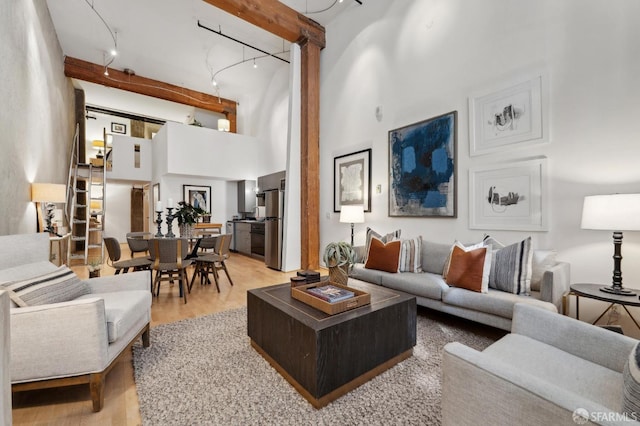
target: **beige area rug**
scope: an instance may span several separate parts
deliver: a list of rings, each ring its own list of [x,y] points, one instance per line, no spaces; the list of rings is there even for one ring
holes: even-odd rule
[[[234,310],[159,326],[151,329],[151,346],[145,350],[138,342],[133,349],[135,378],[144,425],[406,425],[437,425],[441,423],[440,401],[442,349],[447,342],[458,341],[480,350],[492,343],[494,339],[465,330],[470,324],[437,314],[437,319],[429,319],[435,314],[428,310],[419,309],[417,325],[417,342],[413,356],[323,408],[317,411],[250,346],[246,328],[247,321],[246,308]]]

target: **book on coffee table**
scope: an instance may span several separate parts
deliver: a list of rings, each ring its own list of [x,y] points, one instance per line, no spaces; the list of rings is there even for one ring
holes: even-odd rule
[[[323,285],[325,286],[314,287],[306,289],[308,293],[329,303],[335,303],[347,299],[351,298],[355,296],[354,292],[331,285]]]

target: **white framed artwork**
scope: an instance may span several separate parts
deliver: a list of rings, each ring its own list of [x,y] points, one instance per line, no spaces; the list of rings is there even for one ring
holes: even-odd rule
[[[516,80],[500,88],[478,92],[469,97],[469,123],[470,155],[475,156],[504,150],[510,148],[547,142],[547,117],[545,105],[545,94],[547,79],[545,73],[541,72],[531,78]]]
[[[548,215],[546,180],[547,176],[547,159],[543,157],[533,159],[495,165],[486,165],[470,168],[469,173],[470,216],[469,223],[470,228],[477,229],[539,231],[547,231]]]

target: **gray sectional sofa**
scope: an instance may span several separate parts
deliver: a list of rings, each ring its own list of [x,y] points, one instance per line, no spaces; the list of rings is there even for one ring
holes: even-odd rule
[[[551,311],[558,312],[562,310],[562,295],[569,290],[570,276],[570,265],[565,262],[559,262],[543,271],[536,271],[534,262],[534,274],[539,274],[542,278],[538,285],[532,282],[532,290],[529,296],[514,294],[492,289],[487,293],[479,293],[460,288],[450,287],[442,277],[443,270],[450,253],[451,245],[431,242],[423,240],[421,254],[423,273],[398,272],[392,273],[371,269],[365,269],[363,262],[365,248],[361,246],[356,247],[358,261],[351,270],[350,278],[368,282],[416,295],[417,304],[423,306],[502,329],[510,332],[514,306],[517,303],[526,303],[538,306]]]

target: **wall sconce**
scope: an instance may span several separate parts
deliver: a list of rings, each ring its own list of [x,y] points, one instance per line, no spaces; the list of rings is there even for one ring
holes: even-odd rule
[[[230,121],[227,119],[218,119],[218,129],[219,131],[228,132],[230,131]]]
[[[66,203],[66,186],[63,184],[39,183],[31,183],[31,200],[36,203],[38,232],[46,231],[53,234],[57,234],[52,227],[53,211],[55,207],[55,203]],[[45,203],[45,208],[47,209],[46,222],[46,228],[43,227],[42,208],[41,203]]]
[[[355,245],[354,244],[354,223],[364,223],[364,209],[363,205],[341,205],[340,220],[341,223],[351,223],[351,246]]]

